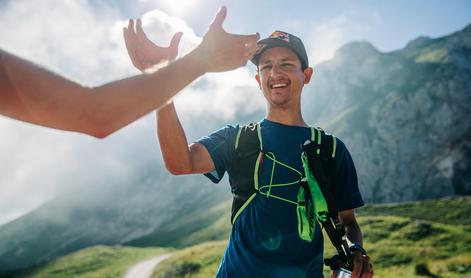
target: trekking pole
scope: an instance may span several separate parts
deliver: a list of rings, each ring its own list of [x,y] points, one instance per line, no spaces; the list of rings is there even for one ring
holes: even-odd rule
[[[332,271],[336,271],[337,273],[335,277],[338,278],[350,278],[353,270],[353,253],[350,249],[347,240],[344,226],[339,222],[338,217],[329,217],[327,221],[321,223],[327,234],[330,240],[336,249],[337,250],[337,254],[330,258],[324,260],[325,264],[330,267]]]

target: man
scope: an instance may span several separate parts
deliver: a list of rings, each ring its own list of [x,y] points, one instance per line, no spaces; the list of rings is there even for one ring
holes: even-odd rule
[[[237,125],[229,125],[189,145],[177,115],[173,103],[169,104],[158,111],[157,130],[161,148],[166,167],[174,175],[202,173],[215,183],[219,182],[227,170],[232,190],[235,196],[232,216],[233,226],[230,240],[219,268],[217,277],[322,277],[323,263],[323,243],[321,230],[318,223],[312,241],[301,240],[298,227],[296,200],[303,174],[300,146],[312,137],[312,130],[304,121],[301,111],[301,95],[303,87],[310,82],[313,70],[308,64],[308,59],[303,43],[299,38],[284,32],[276,31],[270,37],[258,42],[259,48],[252,61],[258,68],[255,78],[267,102],[267,115],[260,123],[241,128]],[[355,244],[353,277],[371,277],[373,273],[369,258],[361,252],[362,234],[356,221],[353,209],[364,205],[358,188],[356,173],[352,160],[344,144],[338,139],[335,154],[337,165],[335,170],[337,194],[335,198],[339,213],[339,219],[344,224],[349,241]],[[243,135],[246,130],[256,130],[254,151],[258,157],[256,162],[246,166],[240,156],[239,149],[247,138]],[[247,182],[255,185],[256,189],[251,197],[242,201],[237,199],[240,191],[239,184]],[[142,55],[131,59],[145,59]],[[245,167],[250,170],[240,170]]]
[[[256,49],[256,42],[259,38],[258,34],[245,36],[226,33],[221,26],[227,12],[225,6],[219,11],[200,45],[187,55],[154,73],[141,75],[113,82],[94,88],[87,88],[48,71],[28,61],[15,56],[0,49],[0,114],[15,119],[53,128],[84,133],[100,138],[105,137],[164,104],[189,83],[205,73],[230,70],[245,65]],[[149,63],[155,64],[165,60],[175,59],[181,33],[177,33],[168,48],[157,47],[158,51],[146,56]],[[143,38],[140,21],[137,25],[137,33],[134,29],[134,23],[130,20],[128,28],[123,29],[125,37],[138,41]],[[134,49],[128,49],[131,56]]]

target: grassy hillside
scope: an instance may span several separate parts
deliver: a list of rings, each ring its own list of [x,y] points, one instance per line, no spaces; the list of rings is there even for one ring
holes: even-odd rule
[[[456,278],[471,275],[471,225],[469,217],[471,213],[471,197],[459,197],[407,203],[367,206],[358,210],[358,219],[364,235],[365,245],[375,266],[376,277],[444,277]],[[229,219],[230,202],[225,202],[201,214],[191,214],[175,220],[172,227],[166,232],[177,231],[179,236],[171,237],[173,243],[188,247],[175,251],[173,256],[158,265],[152,277],[214,277],[225,249],[229,235],[230,226]],[[141,260],[164,253],[169,253],[171,249],[119,247],[94,247],[61,258],[21,276],[28,277],[119,277],[132,265]],[[325,236],[326,256],[333,255],[333,249]],[[197,228],[191,226],[194,222],[205,223]],[[327,268],[324,274],[329,277]]]
[[[378,205],[368,206],[358,210],[358,220],[362,228],[365,241],[364,245],[368,249],[375,266],[376,277],[461,277],[471,274],[471,226],[469,218],[471,207],[471,197],[459,197],[455,198],[398,204]],[[212,277],[216,272],[227,241],[208,242],[180,250],[172,257],[158,266],[155,271],[153,277]],[[326,256],[333,254],[333,249],[325,236]],[[211,234],[211,225],[202,230],[198,234]],[[328,277],[328,272],[327,268],[324,273]]]
[[[461,197],[445,198],[438,200],[428,200],[417,202],[413,202],[373,205],[368,205],[358,210],[358,215],[363,216],[370,216],[389,215],[409,217],[413,219],[421,219],[445,224],[460,225],[471,225],[471,197],[467,196]]]
[[[227,241],[223,241],[207,242],[178,251],[174,255],[157,266],[151,278],[163,277],[167,278],[174,277],[189,277],[200,278],[215,277],[216,273],[227,243]]]
[[[15,277],[55,278],[108,278],[122,277],[128,268],[140,261],[162,254],[170,252],[170,249],[160,248],[144,248],[122,247],[96,246],[97,247],[87,248],[60,258],[45,265],[14,276]]]
[[[207,241],[213,241],[227,239],[231,228],[230,220],[231,200],[228,200],[210,208],[203,207],[195,208],[191,213],[184,215],[167,223],[163,223],[158,229],[145,236],[127,243],[126,245],[139,247],[154,246],[173,247],[178,248],[187,247]]]

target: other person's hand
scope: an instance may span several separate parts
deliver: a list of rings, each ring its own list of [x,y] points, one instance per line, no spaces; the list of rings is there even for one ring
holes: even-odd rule
[[[142,23],[140,19],[137,19],[135,26],[132,18],[129,22],[128,27],[123,28],[123,34],[128,54],[134,66],[141,71],[143,71],[148,68],[164,61],[172,61],[178,56],[178,46],[183,33],[179,32],[174,35],[168,47],[162,47],[157,45],[150,40],[144,32],[142,28]]]

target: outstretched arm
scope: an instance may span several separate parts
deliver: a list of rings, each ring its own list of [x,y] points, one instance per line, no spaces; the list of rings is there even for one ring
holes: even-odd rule
[[[157,133],[159,140],[164,161],[167,168],[172,174],[180,175],[180,174],[203,173],[211,172],[214,168],[214,164],[209,153],[204,146],[198,143],[188,144],[185,133],[181,125],[173,103],[170,103],[157,112]],[[253,48],[248,51],[236,46],[237,42],[246,36],[235,35],[226,33],[222,28],[222,24],[226,16],[226,10],[224,6],[218,13],[209,30],[203,38],[201,45],[205,51],[200,53],[203,60],[207,61],[207,65],[214,71],[221,71],[235,68],[246,64],[247,60],[253,55]],[[138,51],[129,51],[133,64],[142,65],[148,64],[145,53],[147,50],[152,49],[152,43],[147,38],[144,32],[138,32],[137,37],[130,37],[125,41],[129,49],[133,49]],[[245,42],[254,45],[258,36],[254,36],[254,40]],[[218,49],[217,45],[225,46]],[[146,38],[139,39],[139,35]]]
[[[258,35],[244,36],[227,35],[211,29],[201,44],[186,56],[151,74],[145,74],[109,83],[99,87],[88,88],[53,73],[30,62],[0,50],[0,114],[23,121],[58,129],[81,132],[100,138],[105,137],[142,116],[160,107],[170,99],[179,91],[195,79],[205,73],[211,71],[218,71],[234,69],[246,63],[247,59],[255,49],[255,45]],[[219,55],[233,50],[233,56]]]
[[[205,73],[205,69],[196,56],[192,53],[153,74],[145,74],[109,83],[99,87],[91,88],[85,87],[64,78],[25,60],[5,52],[1,52],[2,64],[0,71],[0,114],[20,120],[48,127],[85,133],[99,138],[103,138],[148,113],[158,108],[194,79]]]

